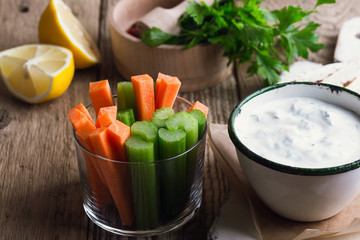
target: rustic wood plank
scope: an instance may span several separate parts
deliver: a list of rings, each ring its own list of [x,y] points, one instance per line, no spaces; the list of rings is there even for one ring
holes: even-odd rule
[[[71,128],[67,118],[67,110],[79,102],[89,103],[87,96],[88,82],[95,79],[93,76],[96,69],[89,69],[85,71],[77,71],[74,79],[68,91],[62,97],[46,103],[34,105],[26,104],[12,97],[6,89],[4,84],[0,82],[0,120],[1,124],[0,133],[0,230],[2,239],[86,239],[86,220],[82,205],[81,191],[75,155],[75,151]],[[24,44],[38,42],[37,31],[37,25],[41,14],[48,2],[47,0],[18,0],[14,1],[0,0],[0,51],[5,49]],[[91,1],[85,5],[77,1],[66,1],[96,40],[98,29],[98,11],[100,1]]]
[[[95,0],[85,3],[74,0],[65,0],[94,39],[98,42],[103,59],[102,64],[92,68],[76,71],[75,77],[69,89],[63,96],[50,102],[36,105],[29,105],[14,99],[5,88],[4,84],[0,83],[0,171],[0,231],[4,239],[127,239],[133,239],[110,234],[99,228],[86,217],[82,207],[81,191],[80,187],[71,128],[66,116],[67,110],[80,102],[89,103],[90,99],[87,93],[89,82],[108,78],[114,92],[118,81],[125,80],[117,73],[112,61],[112,53],[107,15],[110,7],[118,0],[109,0],[105,1]],[[203,204],[198,214],[182,228],[173,232],[150,238],[153,239],[204,239],[226,196],[228,189],[228,185],[209,147],[207,146],[204,170]],[[18,0],[12,1],[0,0],[0,21],[2,25],[0,29],[0,51],[12,47],[24,44],[37,42],[37,23],[41,13],[48,2],[47,0]],[[244,68],[237,69],[237,80],[232,76],[212,87],[204,90],[179,94],[191,101],[199,100],[210,107],[209,122],[226,123],[233,108],[241,98],[262,87],[262,79],[256,76],[248,77]],[[356,0],[339,0],[336,5],[320,6],[318,14],[313,14],[312,19],[323,24],[319,30],[321,36],[320,41],[326,43],[326,48],[315,54],[310,54],[310,60],[326,63],[332,62],[337,33],[342,23],[349,18],[360,14],[360,8],[356,6]],[[275,9],[288,3],[285,0],[269,0],[264,3]],[[300,3],[310,9],[315,1],[304,1],[298,0],[294,3]]]

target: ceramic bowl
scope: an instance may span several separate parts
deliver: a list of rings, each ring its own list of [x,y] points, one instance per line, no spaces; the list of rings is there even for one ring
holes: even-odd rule
[[[227,58],[223,56],[223,51],[221,47],[215,44],[199,45],[188,50],[184,50],[182,46],[163,45],[152,48],[147,46],[139,39],[127,33],[127,31],[136,21],[156,7],[160,6],[166,8],[175,7],[179,0],[154,0],[150,1],[138,0],[119,0],[111,9],[109,13],[110,33],[114,63],[117,70],[124,79],[129,80],[131,76],[146,73],[156,79],[158,72],[178,77],[182,83],[181,92],[201,90],[210,87],[227,78],[232,72],[232,66],[227,64]]]
[[[323,220],[334,216],[352,202],[360,192],[360,160],[355,160],[351,163],[323,168],[304,168],[281,164],[262,157],[258,155],[249,149],[240,141],[236,131],[235,123],[235,119],[242,117],[246,111],[253,109],[269,101],[281,98],[292,97],[308,97],[320,100],[340,106],[360,115],[360,95],[347,89],[331,85],[305,82],[297,82],[274,85],[263,89],[250,95],[236,106],[230,116],[228,128],[230,137],[236,148],[237,154],[243,171],[250,184],[260,198],[268,207],[281,216],[294,220],[307,222]]]

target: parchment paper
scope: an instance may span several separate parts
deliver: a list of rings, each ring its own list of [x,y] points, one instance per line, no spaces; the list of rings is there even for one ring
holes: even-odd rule
[[[247,181],[242,171],[236,155],[236,150],[228,135],[227,125],[221,124],[212,124],[209,125],[208,142],[214,152],[215,156],[226,176],[231,186],[238,194],[245,195],[249,203],[254,222],[257,229],[262,240],[313,240],[317,239],[326,240],[360,240],[360,195],[347,207],[335,216],[329,219],[317,222],[306,223],[289,220],[277,215],[264,205],[253,190]]]

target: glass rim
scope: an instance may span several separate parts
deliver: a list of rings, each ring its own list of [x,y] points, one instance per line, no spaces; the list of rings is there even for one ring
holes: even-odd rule
[[[236,149],[240,152],[250,160],[273,170],[281,172],[295,175],[318,176],[324,176],[338,174],[347,172],[356,169],[360,167],[360,159],[355,160],[351,162],[327,167],[315,168],[298,167],[284,164],[262,157],[254,152],[244,145],[238,137],[236,133],[235,124],[235,119],[237,115],[241,113],[241,108],[248,102],[254,98],[264,93],[288,86],[300,85],[309,86],[316,86],[325,87],[326,91],[329,91],[337,93],[340,92],[344,92],[353,96],[360,100],[360,94],[346,88],[326,83],[306,82],[288,82],[284,83],[281,83],[266,87],[255,92],[251,94],[244,99],[238,104],[234,108],[230,116],[228,123],[228,131],[230,138]]]
[[[169,158],[164,159],[160,159],[150,162],[136,162],[122,161],[109,159],[93,153],[83,146],[79,141],[76,135],[75,129],[73,127],[72,130],[76,145],[78,146],[84,151],[94,157],[110,162],[118,163],[123,164],[140,165],[147,164],[151,164],[170,161],[174,159],[179,158],[186,155],[186,154],[190,152],[198,146],[202,142],[206,135],[207,129],[207,121],[206,119],[204,131],[202,135],[198,140],[197,143],[190,148],[180,154],[177,155]],[[191,107],[192,103],[186,99],[179,96],[177,96],[176,99],[179,99],[184,102],[190,105]],[[90,104],[86,106],[86,109],[88,109],[94,105]],[[117,97],[117,95],[112,95],[113,98]]]

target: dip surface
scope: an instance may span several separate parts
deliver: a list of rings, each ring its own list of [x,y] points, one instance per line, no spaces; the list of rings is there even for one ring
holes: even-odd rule
[[[311,98],[301,97],[296,97],[292,98],[283,98],[268,102],[254,109],[243,111],[236,117],[234,126],[235,126],[237,136],[246,147],[257,154],[269,160],[290,166],[309,168],[318,168],[331,167],[353,162],[360,159],[360,120],[359,116],[352,112],[335,105]]]

